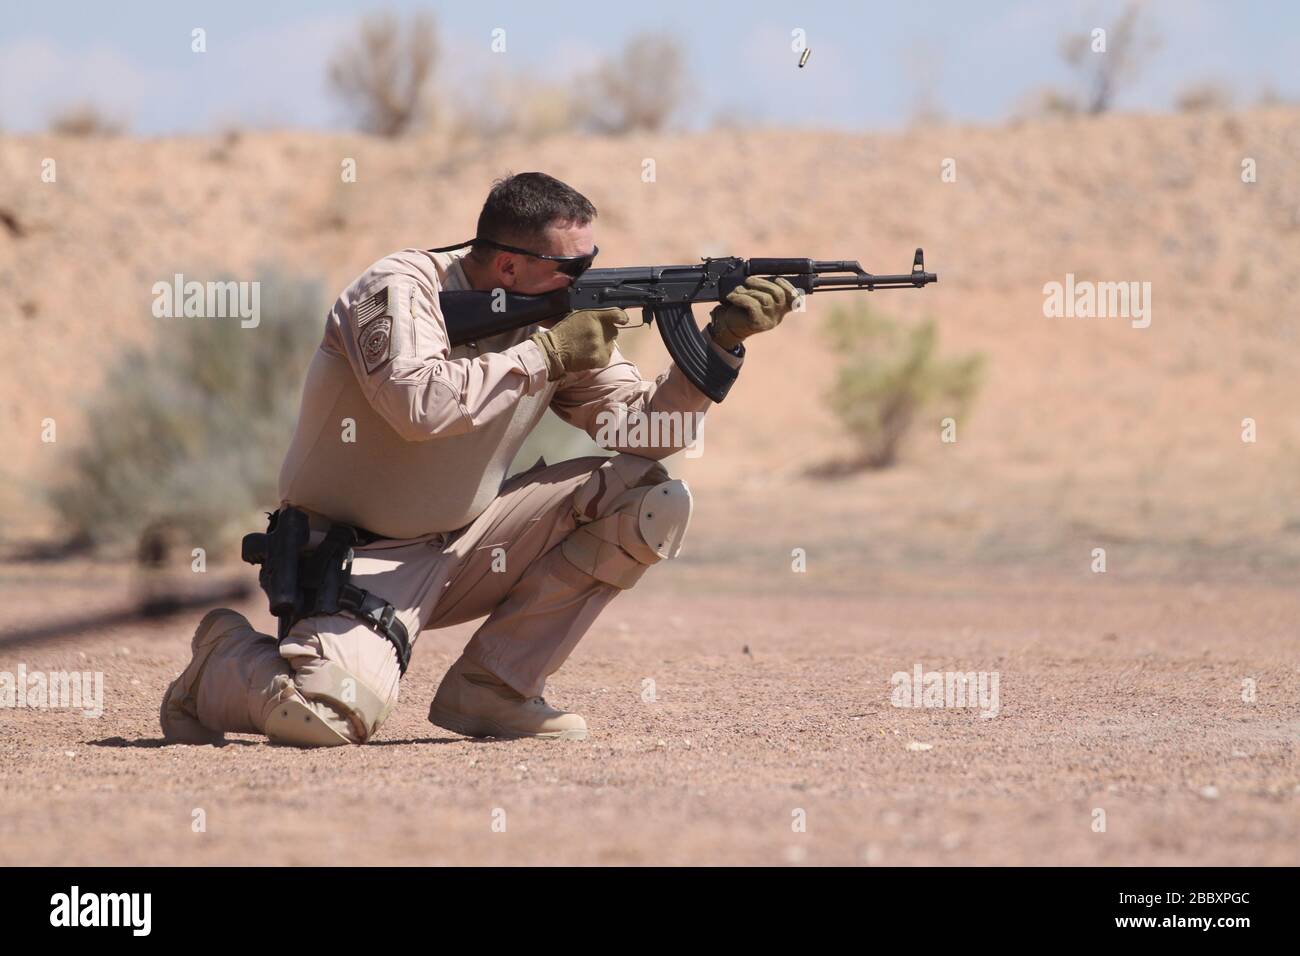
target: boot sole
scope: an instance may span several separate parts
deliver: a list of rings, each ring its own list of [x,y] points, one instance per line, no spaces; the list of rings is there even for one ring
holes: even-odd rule
[[[578,729],[533,733],[524,733],[509,730],[489,719],[470,717],[449,711],[432,705],[427,719],[434,725],[464,736],[474,738],[524,739],[531,738],[577,740],[587,739],[587,729]]]
[[[164,738],[167,742],[197,745],[216,745],[225,742],[224,732],[210,730],[188,715],[181,715],[181,719],[168,714],[167,707],[173,692],[185,682],[189,671],[196,661],[192,660],[179,677],[169,685],[160,705],[159,719]],[[219,616],[235,614],[248,623],[241,615],[228,609],[215,609],[207,613],[197,626],[191,641],[192,655],[197,654],[200,637],[206,635]],[[192,684],[196,684],[211,652],[211,646],[199,664]]]

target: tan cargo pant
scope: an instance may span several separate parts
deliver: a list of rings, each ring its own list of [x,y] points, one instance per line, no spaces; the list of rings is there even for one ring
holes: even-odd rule
[[[576,566],[560,545],[580,527],[614,515],[615,527],[634,528],[638,500],[669,477],[658,461],[620,453],[610,458],[586,457],[547,466],[543,461],[506,481],[494,502],[464,529],[403,540],[380,540],[356,549],[351,582],[393,604],[414,645],[421,631],[446,627],[486,616],[464,652],[526,697],[541,695],[547,677],[560,667],[603,608],[661,556],[644,546],[603,550],[597,578]],[[268,714],[284,700],[301,700],[348,741],[361,744],[373,735],[397,703],[400,668],[392,643],[346,614],[300,620],[281,643],[248,627],[221,640],[206,663],[196,697],[197,717],[209,729],[240,733],[264,733]]]

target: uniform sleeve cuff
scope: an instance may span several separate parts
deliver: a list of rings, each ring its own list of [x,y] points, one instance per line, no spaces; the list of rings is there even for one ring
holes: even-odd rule
[[[529,392],[533,391],[544,387],[548,380],[548,368],[541,346],[531,339],[529,339],[513,347],[514,354],[520,361],[529,377]]]
[[[740,368],[743,363],[743,350],[741,356],[734,355],[722,347],[710,337],[710,346],[716,354],[720,356],[727,365],[734,369]]]

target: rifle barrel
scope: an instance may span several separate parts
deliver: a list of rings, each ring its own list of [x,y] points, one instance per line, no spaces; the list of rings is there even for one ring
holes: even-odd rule
[[[925,272],[896,275],[872,275],[829,277],[816,276],[812,278],[812,284],[815,291],[825,291],[886,288],[920,288],[929,283],[935,283],[939,280],[936,274]]]

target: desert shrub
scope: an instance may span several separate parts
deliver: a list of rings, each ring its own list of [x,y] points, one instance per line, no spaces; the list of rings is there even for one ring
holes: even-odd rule
[[[1042,87],[1031,91],[1022,98],[1013,112],[1013,118],[1017,120],[1030,120],[1053,117],[1058,118],[1070,118],[1080,115],[1082,108],[1077,96],[1051,87]]]
[[[425,89],[433,74],[437,58],[437,38],[433,20],[427,15],[419,14],[404,22],[391,13],[382,13],[363,18],[354,41],[340,48],[328,64],[327,75],[330,88],[354,115],[361,130],[383,136],[394,137],[405,133],[418,117],[428,116]]]
[[[304,372],[323,331],[323,306],[319,285],[265,273],[261,280],[261,319],[256,328],[242,328],[238,318],[191,318],[149,319],[162,324],[153,350],[131,349],[112,366],[87,413],[85,442],[75,450],[70,468],[47,494],[72,536],[87,536],[99,545],[134,544],[144,530],[159,523],[183,526],[212,550],[236,532],[245,532],[250,515],[276,507],[278,473],[295,424]]]
[[[1094,50],[1093,28],[1066,33],[1058,40],[1058,50],[1065,63],[1075,74],[1077,90],[1071,91],[1048,87],[1033,90],[1022,99],[1012,114],[1015,120],[1049,117],[1073,117],[1085,113],[1095,115],[1110,111],[1120,91],[1131,83],[1161,43],[1161,38],[1142,21],[1143,0],[1131,0],[1106,29],[1105,52]]]
[[[525,71],[515,73],[496,73],[471,86],[469,94],[462,99],[451,126],[454,136],[491,141],[512,136],[531,141],[571,131],[579,124],[578,96],[563,85],[550,82]]]
[[[934,410],[955,418],[963,414],[978,389],[983,362],[979,354],[945,359],[937,356],[937,330],[933,319],[907,325],[888,319],[861,305],[855,309],[835,308],[824,325],[827,338],[842,360],[827,399],[857,448],[855,456],[846,463],[849,468],[886,468],[895,462],[902,441],[921,413]]]
[[[1065,35],[1058,41],[1061,57],[1076,71],[1085,91],[1086,111],[1091,114],[1100,114],[1109,111],[1120,89],[1130,82],[1149,59],[1149,55],[1161,45],[1159,37],[1145,28],[1141,21],[1143,6],[1142,0],[1130,0],[1118,17],[1106,30],[1106,48],[1104,52],[1093,52],[1091,29]]]
[[[126,125],[123,121],[109,117],[102,109],[89,102],[67,106],[55,112],[51,117],[49,123],[49,132],[59,135],[86,137],[111,137],[120,135],[124,130]]]
[[[667,34],[643,33],[630,38],[619,55],[600,64],[591,75],[581,77],[577,84],[577,121],[584,127],[596,132],[620,134],[639,130],[656,131],[665,128],[683,102],[686,92],[685,53],[679,41]]]
[[[1175,105],[1181,112],[1199,112],[1229,110],[1233,107],[1234,97],[1231,88],[1224,83],[1216,80],[1206,80],[1181,89],[1176,98]]]

